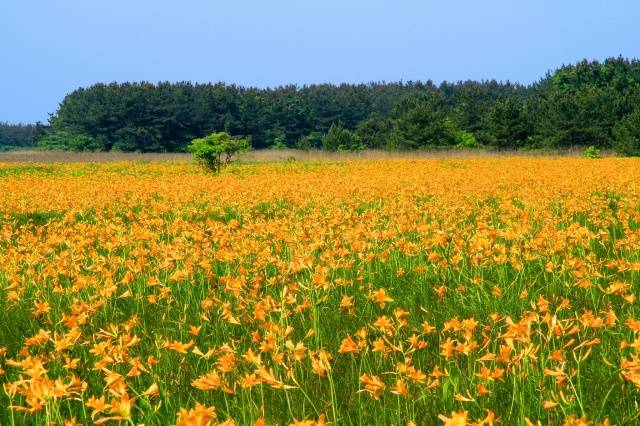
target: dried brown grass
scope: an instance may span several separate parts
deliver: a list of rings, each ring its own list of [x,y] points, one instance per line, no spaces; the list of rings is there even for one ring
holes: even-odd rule
[[[577,148],[558,150],[496,150],[474,149],[451,149],[403,151],[367,150],[360,152],[330,152],[318,150],[306,151],[291,149],[274,150],[270,149],[251,151],[240,156],[240,161],[247,162],[274,162],[291,160],[304,161],[341,161],[354,160],[397,159],[444,158],[504,157],[530,157],[543,156],[566,157],[577,157],[582,156],[582,149]],[[613,156],[611,152],[603,152],[602,156]]]
[[[449,158],[500,157],[563,156],[576,157],[582,155],[582,150],[576,148],[561,150],[529,150],[525,151],[507,150],[502,151],[488,150],[461,150],[455,149],[404,151],[367,150],[360,152],[330,152],[318,150],[305,151],[292,149],[275,150],[269,149],[251,151],[241,155],[238,160],[242,162],[277,162],[290,160],[303,161],[336,161],[359,160],[392,159]],[[157,162],[184,162],[191,161],[192,157],[187,153],[133,153],[111,152],[94,152],[38,151],[11,151],[0,153],[0,163],[70,163],[83,162],[94,163],[132,161]],[[602,152],[603,156],[613,156],[612,152]]]

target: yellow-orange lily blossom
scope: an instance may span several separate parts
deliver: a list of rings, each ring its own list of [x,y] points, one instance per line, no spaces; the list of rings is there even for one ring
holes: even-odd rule
[[[338,423],[355,414],[371,424],[377,417],[421,424],[415,413],[426,413],[447,425],[507,423],[512,415],[532,424],[632,423],[637,415],[632,405],[619,403],[640,396],[640,312],[637,301],[640,241],[640,166],[636,159],[609,158],[592,161],[574,158],[444,158],[395,160],[237,165],[218,175],[208,175],[189,163],[132,163],[45,165],[0,165],[0,305],[4,327],[0,329],[0,422],[19,416],[17,422],[32,423],[51,415],[65,424],[157,421],[187,425],[247,423],[304,425]],[[519,394],[507,411],[496,398],[534,388],[535,394]]]

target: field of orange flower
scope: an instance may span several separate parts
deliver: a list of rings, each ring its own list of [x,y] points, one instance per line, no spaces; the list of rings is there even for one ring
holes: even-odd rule
[[[149,425],[408,424],[630,424],[640,416],[640,310],[636,296],[640,286],[640,161],[632,159],[513,158],[432,159],[235,165],[215,177],[187,163],[126,163],[54,165],[0,164],[0,424],[144,424]]]

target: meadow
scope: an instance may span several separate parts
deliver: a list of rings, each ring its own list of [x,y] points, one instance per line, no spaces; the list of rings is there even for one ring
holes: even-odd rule
[[[629,424],[638,422],[640,387],[640,312],[636,295],[640,286],[640,160],[620,158],[467,157],[237,163],[215,176],[188,162],[125,162],[57,164],[1,163],[0,172],[0,424],[290,425],[448,425]]]

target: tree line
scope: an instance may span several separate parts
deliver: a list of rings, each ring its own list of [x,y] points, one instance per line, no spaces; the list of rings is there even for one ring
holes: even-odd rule
[[[41,124],[37,125],[29,124],[12,124],[0,122],[0,152],[3,151],[32,148],[35,147],[38,138],[44,136],[46,130],[45,126]]]
[[[66,96],[44,130],[36,133],[35,140],[39,147],[77,150],[166,151],[184,151],[191,140],[222,131],[249,139],[253,148],[320,148],[330,150],[356,150],[369,148],[401,150],[458,146],[470,148],[480,146],[504,149],[593,146],[631,155],[640,155],[640,61],[618,57],[563,66],[529,86],[492,80],[434,84],[432,81],[358,84],[291,86],[263,89],[224,84],[160,83],[97,84],[88,88],[81,88]]]

